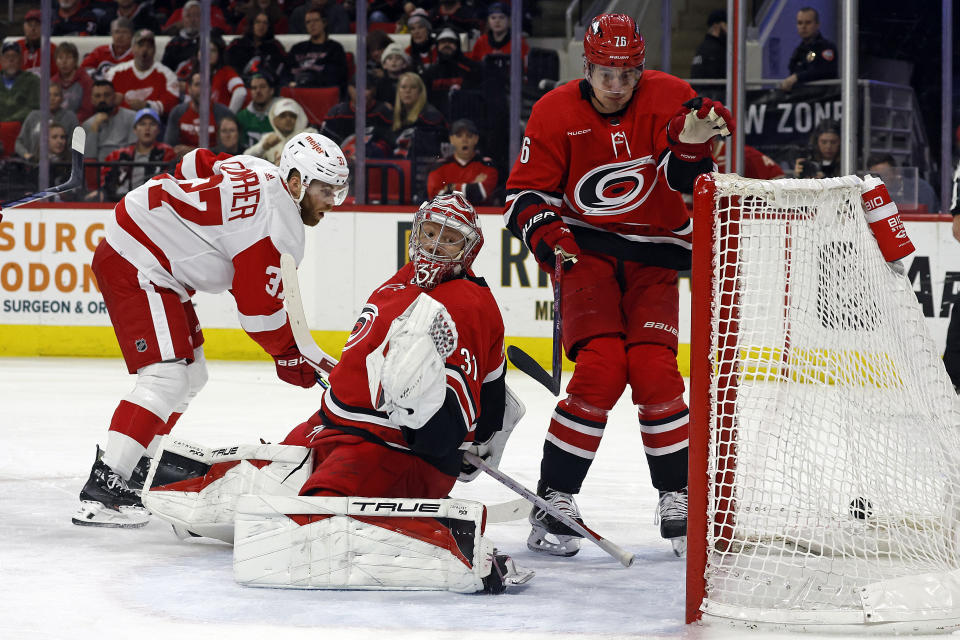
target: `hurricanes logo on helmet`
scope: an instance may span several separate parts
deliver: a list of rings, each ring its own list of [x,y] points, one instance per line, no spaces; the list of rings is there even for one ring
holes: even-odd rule
[[[585,174],[577,184],[574,193],[576,206],[587,216],[605,216],[631,212],[648,198],[657,181],[657,166],[651,155],[642,158],[620,163],[603,165]]]

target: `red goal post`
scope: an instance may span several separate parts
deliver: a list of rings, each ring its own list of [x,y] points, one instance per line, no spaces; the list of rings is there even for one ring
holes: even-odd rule
[[[864,217],[860,197],[862,181],[854,176],[824,180],[757,181],[725,173],[700,176],[695,187],[693,238],[687,575],[687,623],[704,619],[819,630],[856,626],[899,631],[953,630],[960,627],[960,418],[954,393],[909,282],[885,262]]]

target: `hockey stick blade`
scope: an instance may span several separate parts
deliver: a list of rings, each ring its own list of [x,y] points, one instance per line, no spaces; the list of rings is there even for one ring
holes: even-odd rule
[[[581,523],[556,509],[539,496],[497,469],[488,465],[482,458],[466,450],[463,455],[464,459],[523,497],[561,522],[585,538],[590,540],[626,567],[631,567],[635,560],[635,555],[599,535]]]
[[[488,524],[495,523],[501,523],[525,519],[530,512],[530,504],[525,498],[519,498],[514,500],[493,504],[486,505],[487,511],[487,516],[486,520]]]
[[[46,190],[29,195],[17,200],[0,203],[0,209],[14,208],[28,203],[40,200],[62,193],[67,192],[83,185],[83,167],[86,132],[80,127],[76,127],[72,133],[71,153],[72,159],[71,172],[67,182],[50,188]]]
[[[510,361],[516,368],[529,376],[549,390],[555,396],[559,396],[560,388],[559,380],[549,373],[534,359],[528,354],[516,346],[510,345],[506,349],[507,356]]]
[[[306,362],[312,366],[318,373],[318,382],[326,389],[328,385],[326,378],[338,361],[325,353],[316,343],[311,334],[306,319],[297,274],[296,262],[291,254],[281,254],[281,276],[284,292],[284,301],[297,347]]]

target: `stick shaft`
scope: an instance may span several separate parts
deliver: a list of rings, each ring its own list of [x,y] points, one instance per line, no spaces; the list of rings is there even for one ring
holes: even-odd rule
[[[581,523],[556,509],[542,498],[497,469],[490,466],[480,457],[468,451],[464,453],[464,458],[469,462],[520,495],[564,524],[585,538],[589,539],[610,555],[627,567],[631,566],[635,559],[635,555],[600,536]]]

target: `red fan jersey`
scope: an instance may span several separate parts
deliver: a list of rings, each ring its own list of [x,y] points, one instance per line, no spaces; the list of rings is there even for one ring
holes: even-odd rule
[[[744,151],[744,168],[742,172],[743,177],[759,179],[773,179],[784,175],[784,171],[773,159],[751,146],[745,144]],[[726,152],[726,143],[720,138],[719,143],[715,143],[713,156],[718,168],[718,172],[727,173]]]
[[[439,194],[447,188],[464,193],[470,203],[476,206],[487,203],[497,184],[498,172],[490,159],[476,155],[469,162],[464,163],[454,156],[447,162],[428,174],[428,197],[432,198]]]
[[[270,354],[279,354],[294,341],[281,300],[280,254],[291,253],[298,264],[303,257],[305,236],[299,209],[280,178],[276,165],[252,156],[216,156],[203,148],[188,153],[177,167],[176,177],[163,173],[127,194],[116,207],[114,219],[107,225],[105,240],[155,285],[176,291],[184,302],[196,291],[218,293],[229,289],[236,300],[241,327]]]
[[[386,413],[374,409],[370,396],[366,365],[367,356],[381,345],[393,320],[403,313],[424,291],[411,283],[414,264],[408,263],[369,297],[344,348],[342,357],[330,375],[330,386],[323,396],[322,411],[326,417],[325,422],[348,431],[359,429],[397,450],[410,451],[411,447],[398,426],[390,422]],[[503,336],[504,330],[500,309],[482,278],[462,277],[444,282],[426,293],[444,305],[452,318],[458,334],[458,344],[446,361],[446,380],[448,392],[453,391],[458,399],[460,416],[466,428],[465,443],[471,443],[481,409],[481,386],[488,381],[499,380],[505,373]],[[460,451],[455,451],[449,467],[441,463],[435,464],[453,475],[457,475],[460,463]]]
[[[669,159],[666,126],[684,102],[696,95],[688,83],[662,72],[645,70],[626,109],[611,115],[602,115],[590,104],[590,85],[585,81],[569,82],[549,92],[534,105],[517,160],[508,179],[505,223],[517,237],[525,238],[524,228],[535,223],[537,212],[546,209],[557,212],[573,232],[580,248],[622,258],[675,269],[688,268],[692,225],[680,194],[667,185],[665,164]]]
[[[238,90],[242,90],[245,97],[247,93],[244,83],[238,74],[230,66],[222,66],[215,73],[211,79],[210,99],[227,107],[230,108],[234,92]],[[243,100],[235,110],[238,111],[246,105],[247,100]]]
[[[20,47],[22,53],[21,68],[22,71],[29,71],[37,75],[41,74],[41,58],[42,52],[39,45],[32,49],[28,47],[25,38],[19,38],[16,42]],[[55,60],[55,53],[56,45],[50,43],[50,71],[51,77],[58,73]]]
[[[85,70],[94,78],[104,77],[107,71],[114,66],[120,63],[132,60],[133,56],[132,46],[119,55],[115,52],[112,44],[106,44],[97,47],[84,57],[80,66]]]
[[[137,99],[145,101],[161,115],[165,117],[178,103],[179,87],[176,75],[166,67],[159,63],[155,63],[149,70],[141,71],[136,68],[133,59],[111,67],[104,77],[113,83],[115,91],[124,98],[121,106],[131,108],[128,101]]]

